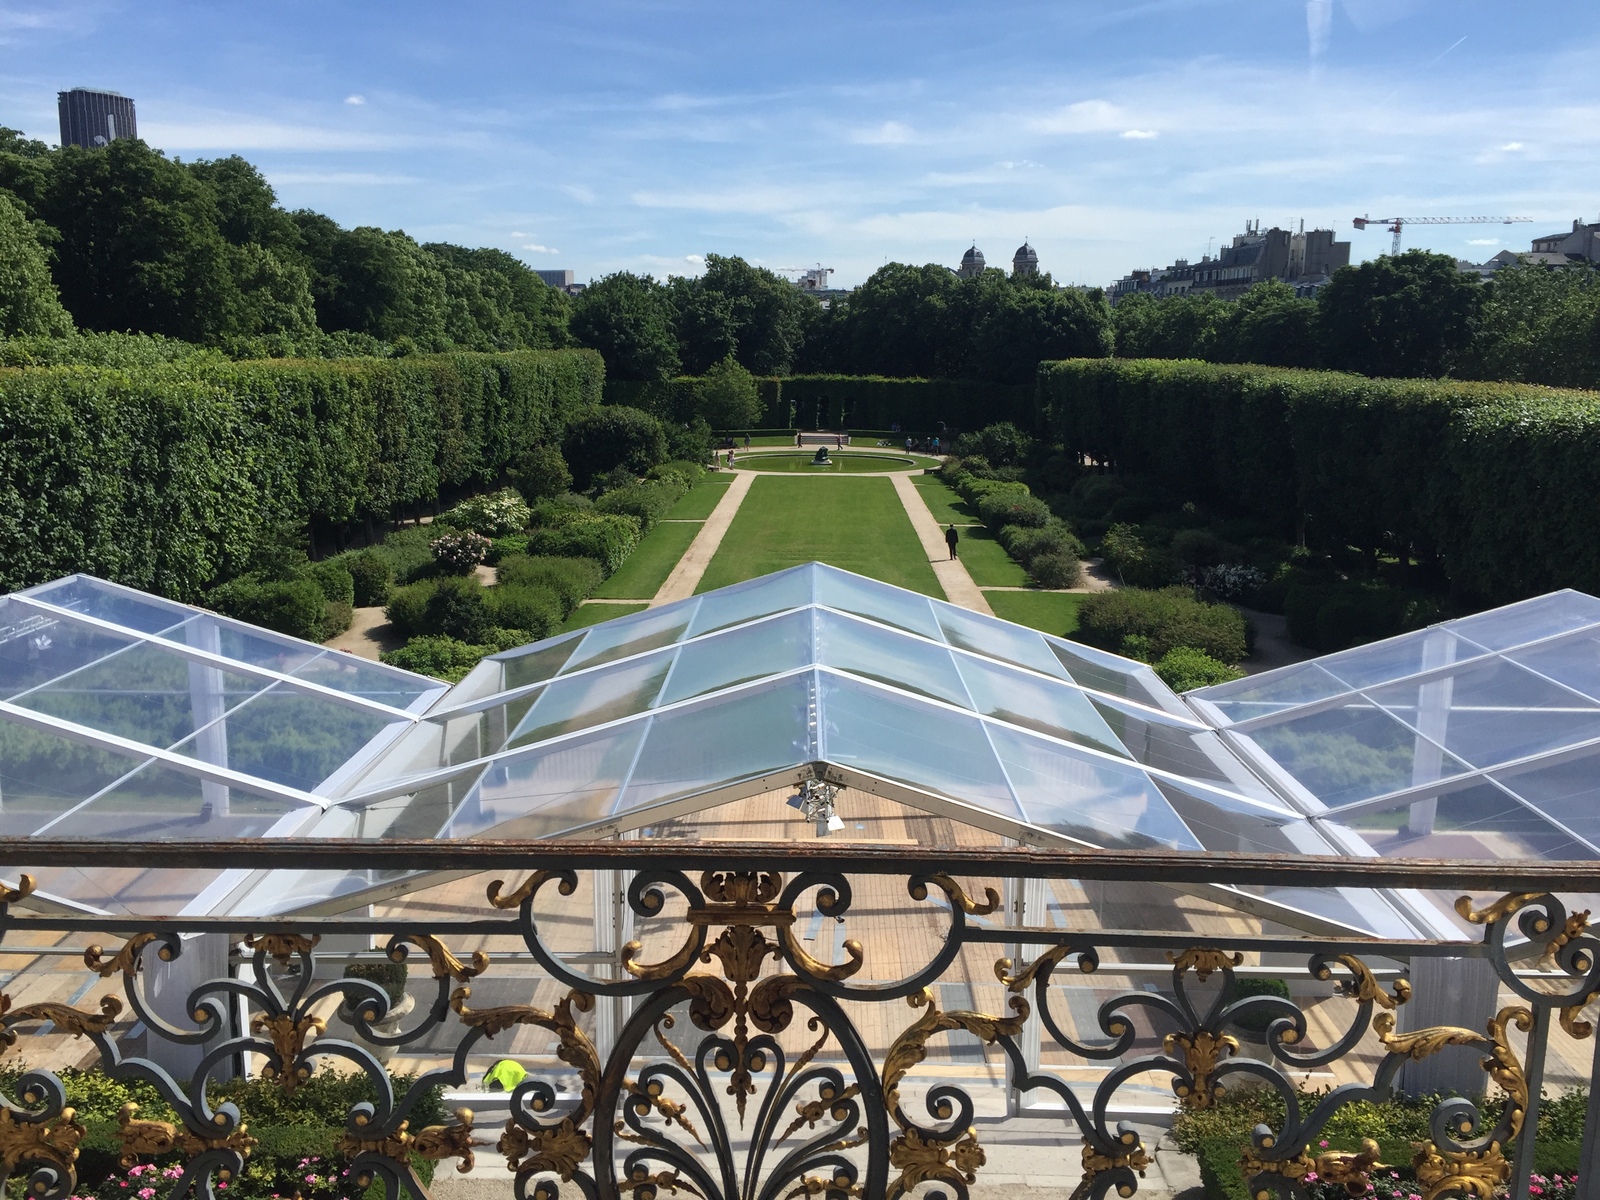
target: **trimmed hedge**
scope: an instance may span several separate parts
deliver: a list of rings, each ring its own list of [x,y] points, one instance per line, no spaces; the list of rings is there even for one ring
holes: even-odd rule
[[[512,552],[524,552],[531,556],[549,556],[592,559],[600,563],[607,576],[614,573],[638,545],[641,536],[639,520],[628,515],[583,512],[576,514],[561,524],[538,529],[529,534],[522,546],[514,548]],[[504,539],[508,543],[516,539]]]
[[[604,363],[590,351],[531,351],[501,354],[464,353],[391,359],[301,360],[219,363],[209,359],[123,370],[70,366],[0,369],[0,591],[21,588],[79,570],[182,600],[196,600],[212,582],[241,572],[269,529],[389,518],[436,501],[443,491],[492,483],[526,448],[559,439],[568,422],[600,400]]]
[[[684,425],[705,413],[699,397],[700,377],[680,376],[668,381],[654,382],[609,379],[604,386],[604,404],[642,409],[665,423]],[[755,381],[763,412],[758,426],[773,429],[792,429],[793,408],[782,394],[783,379],[757,376]]]
[[[1287,532],[1303,514],[1308,536],[1321,545],[1412,548],[1422,557],[1438,554],[1458,590],[1486,600],[1504,600],[1568,586],[1600,592],[1600,540],[1593,536],[1600,485],[1600,394],[1516,384],[1374,379],[1339,373],[1167,360],[1073,360],[1041,364],[1038,380],[1041,421],[1054,441],[1121,472],[1150,475],[1195,501],[1261,517]]]
[[[1154,591],[1129,588],[1086,595],[1079,608],[1079,627],[1073,638],[1115,653],[1155,662],[1180,645],[1194,648],[1225,664],[1234,664],[1248,655],[1248,628],[1244,615],[1226,604],[1206,604],[1195,599],[1192,588],[1172,587]]]

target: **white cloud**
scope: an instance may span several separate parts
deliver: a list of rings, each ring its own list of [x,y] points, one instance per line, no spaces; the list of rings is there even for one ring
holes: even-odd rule
[[[1151,140],[1159,137],[1158,132],[1154,130],[1134,129],[1129,129],[1122,132],[1120,136],[1124,139],[1131,140]]]
[[[524,244],[521,248],[525,251],[533,253],[554,254],[561,253],[558,249],[549,247],[535,243]]]
[[[1331,39],[1333,14],[1333,0],[1306,0],[1306,18],[1308,33],[1310,54],[1313,60],[1320,59],[1326,51]]]
[[[1095,99],[1071,104],[1048,115],[1032,119],[1029,124],[1040,133],[1075,134],[1118,131],[1129,126],[1129,113],[1106,100]]]
[[[705,259],[703,255],[693,254],[689,254],[683,256],[685,262],[691,265],[702,267],[705,265]]]
[[[515,239],[525,239],[531,237],[531,235],[527,233],[519,231],[512,231],[510,236]]]
[[[272,171],[268,173],[269,181],[276,186],[291,185],[378,186],[397,185],[415,185],[424,181],[412,175],[363,172]]]
[[[1477,246],[1495,246],[1500,244],[1500,239],[1494,238],[1476,238],[1468,240],[1467,244]]]
[[[558,189],[580,203],[588,205],[593,204],[596,199],[595,193],[589,188],[577,185],[564,184]]]
[[[363,106],[367,104],[366,98],[360,94],[351,94],[346,97],[344,103],[351,106]]]
[[[1498,148],[1505,152],[1521,152],[1524,148],[1523,142],[1514,141],[1503,144]]]

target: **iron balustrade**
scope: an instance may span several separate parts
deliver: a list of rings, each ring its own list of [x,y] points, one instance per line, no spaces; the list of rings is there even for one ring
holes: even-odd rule
[[[0,838],[1,862],[57,866],[506,872],[488,887],[482,915],[433,921],[406,916],[116,917],[29,909],[30,879],[0,894],[0,956],[60,953],[46,939],[92,935],[82,961],[114,990],[85,1004],[0,1000],[0,1042],[7,1050],[44,1025],[91,1041],[108,1076],[151,1083],[178,1117],[165,1123],[125,1110],[119,1121],[123,1163],[180,1154],[184,1173],[175,1194],[214,1198],[251,1154],[248,1114],[208,1093],[246,1055],[289,1093],[325,1063],[365,1073],[378,1096],[348,1113],[341,1146],[360,1185],[381,1180],[387,1197],[426,1197],[418,1162],[474,1162],[473,1112],[414,1131],[409,1117],[424,1094],[469,1083],[469,1060],[516,1026],[545,1030],[573,1088],[535,1073],[514,1088],[499,1141],[520,1200],[689,1194],[721,1198],[966,1196],[987,1165],[967,1087],[937,1080],[912,1104],[913,1073],[937,1041],[960,1033],[1002,1053],[1014,1093],[1045,1094],[1082,1142],[1080,1197],[1133,1196],[1152,1155],[1138,1127],[1112,1118],[1118,1091],[1137,1075],[1169,1076],[1176,1106],[1202,1110],[1244,1082],[1276,1092],[1286,1114],[1280,1128],[1259,1127],[1238,1152],[1254,1197],[1305,1197],[1310,1178],[1364,1190],[1377,1150],[1323,1151],[1319,1137],[1344,1105],[1387,1095],[1402,1068],[1452,1046],[1474,1047],[1505,1100],[1493,1125],[1469,1098],[1440,1101],[1412,1164],[1422,1196],[1528,1197],[1549,1038],[1593,1039],[1584,1007],[1600,999],[1600,938],[1558,895],[1600,892],[1600,870],[1590,863],[1404,861],[1131,851],[904,849],[826,844],[742,844],[270,841],[139,844]],[[1195,885],[1431,888],[1464,891],[1455,910],[1483,933],[1476,942],[1055,927],[1001,923],[1002,881],[1042,879]],[[851,915],[857,879],[903,880],[906,907],[942,922],[935,952],[902,979],[867,981],[872,947],[846,939],[828,962],[814,956],[797,930],[803,904],[824,918]],[[27,1169],[30,1196],[58,1200],[73,1194],[81,1125],[55,1073],[30,1069],[0,1109],[0,1173]],[[539,905],[576,892],[583,873],[608,873],[631,920],[670,920],[674,945],[650,962],[636,941],[607,954],[556,952]],[[1439,959],[1484,961],[1511,997],[1479,1028],[1445,1025],[1401,1030],[1397,1016],[1414,993],[1404,965]],[[1342,1034],[1311,1048],[1307,1010],[1292,998],[1250,992],[1245,955],[1299,956],[1309,977],[1338,987],[1348,1006]],[[517,962],[563,990],[555,1004],[476,1007],[472,991],[494,956],[451,949],[466,939],[507,939]],[[235,967],[190,989],[181,1022],[157,1009],[147,987],[153,963],[177,964],[191,935],[226,936]],[[389,992],[364,977],[327,977],[327,964],[374,958],[369,950],[318,950],[323,938],[354,938],[427,972],[425,1003],[395,1026]],[[1128,990],[1097,1005],[1095,1041],[1060,1019],[1060,980],[1067,973],[1143,974],[1164,953],[1166,987]],[[933,989],[962,952],[990,952],[1003,1011],[942,1008]],[[1378,1056],[1371,1080],[1335,1086],[1307,1110],[1289,1076],[1349,1056],[1359,1048]],[[398,1095],[380,1056],[447,1034],[453,1051]],[[871,1050],[855,1015],[860,1004],[897,1005],[897,1031],[881,1054]],[[1030,1051],[1032,1037],[1053,1055],[1107,1068],[1091,1089]],[[1595,1171],[1597,1116],[1592,1091],[1579,1172],[1586,1195]],[[329,1036],[326,1010],[340,1002],[355,1036]],[[1238,1032],[1260,1029],[1265,1055],[1241,1056]],[[193,1066],[172,1070],[158,1049],[189,1048]],[[144,1053],[127,1052],[130,1019],[147,1031]],[[621,1016],[603,1036],[591,1015],[608,1004]]]

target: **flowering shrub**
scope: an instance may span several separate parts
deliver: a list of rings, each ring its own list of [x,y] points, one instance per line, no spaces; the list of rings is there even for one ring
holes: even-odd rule
[[[443,535],[430,542],[430,549],[436,562],[441,568],[459,574],[465,574],[485,559],[491,546],[490,538],[471,531]]]
[[[1250,599],[1266,584],[1266,577],[1261,571],[1253,567],[1237,564],[1222,564],[1201,568],[1194,573],[1194,583],[1224,600],[1239,601]]]
[[[1366,1195],[1373,1200],[1423,1200],[1416,1180],[1405,1173],[1391,1169],[1373,1171]],[[1530,1194],[1543,1200],[1577,1200],[1577,1176],[1557,1173],[1546,1175],[1535,1172],[1531,1177]],[[1319,1181],[1316,1172],[1306,1174],[1304,1181],[1313,1200],[1350,1200],[1345,1185]],[[1509,1189],[1501,1188],[1495,1195],[1501,1200],[1510,1194]]]
[[[473,497],[459,503],[440,518],[441,522],[460,529],[469,530],[494,538],[506,536],[523,530],[529,524],[531,509],[515,489],[506,488],[494,493]]]
[[[340,1160],[311,1155],[273,1160],[254,1155],[246,1163],[244,1177],[229,1181],[217,1181],[217,1190],[233,1200],[337,1200],[349,1194],[349,1169]],[[184,1171],[179,1164],[159,1165],[145,1163],[108,1175],[96,1188],[80,1187],[68,1200],[167,1200]]]

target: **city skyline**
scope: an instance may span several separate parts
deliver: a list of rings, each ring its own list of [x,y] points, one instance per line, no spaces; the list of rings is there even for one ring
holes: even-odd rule
[[[533,16],[512,5],[479,5],[446,18],[421,4],[324,10],[293,2],[219,14],[197,4],[89,4],[65,13],[0,2],[0,40],[12,65],[0,80],[0,122],[56,142],[55,93],[75,85],[113,89],[138,98],[142,136],[183,159],[240,154],[261,166],[286,206],[318,208],[347,225],[376,224],[429,240],[500,246],[537,268],[572,268],[580,281],[620,269],[692,275],[707,251],[776,267],[833,266],[836,286],[854,286],[885,260],[955,264],[973,241],[997,264],[1026,239],[1058,281],[1096,284],[1225,244],[1245,223],[1335,228],[1358,262],[1388,251],[1384,231],[1353,232],[1352,216],[1519,214],[1535,225],[1407,229],[1406,244],[1479,260],[1600,212],[1600,88],[1589,69],[1597,40],[1577,3],[1447,5],[1437,0],[1157,0],[1105,14],[1090,4],[1005,4],[976,17],[951,5],[815,6],[805,16],[725,5],[551,4]]]

